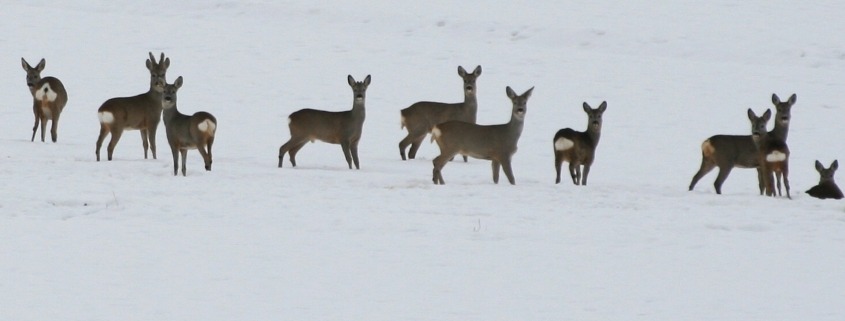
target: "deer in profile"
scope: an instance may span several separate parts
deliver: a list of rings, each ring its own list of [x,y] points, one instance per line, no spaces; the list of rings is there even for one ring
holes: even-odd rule
[[[492,164],[493,183],[498,183],[500,167],[504,172],[510,184],[515,185],[511,164],[512,156],[517,152],[517,144],[523,129],[524,120],[527,110],[527,101],[533,92],[533,86],[521,95],[518,95],[508,86],[505,91],[512,102],[512,112],[510,121],[504,124],[494,125],[478,125],[473,123],[461,121],[450,121],[435,125],[432,130],[432,141],[436,141],[442,153],[433,159],[433,183],[441,185],[445,184],[441,170],[451,158],[458,154],[467,155],[479,159],[490,160]]]
[[[471,123],[476,123],[477,108],[476,87],[476,80],[481,74],[482,70],[479,64],[472,73],[467,73],[462,66],[458,66],[458,74],[463,80],[464,102],[460,103],[445,103],[426,101],[417,102],[406,108],[401,110],[401,127],[408,129],[408,135],[399,142],[400,156],[406,161],[405,149],[411,145],[407,158],[414,159],[419,148],[425,137],[435,125],[448,121],[456,120]],[[467,156],[463,155],[464,161],[467,162]]]
[[[588,117],[587,130],[583,132],[576,131],[570,128],[565,128],[558,131],[553,138],[553,145],[555,157],[556,179],[556,184],[560,183],[561,179],[561,168],[564,161],[569,162],[569,169],[570,175],[574,184],[583,186],[587,185],[587,180],[591,166],[595,158],[595,152],[600,139],[602,124],[602,116],[607,106],[607,102],[602,102],[598,108],[594,109],[584,101],[583,108]]]
[[[790,152],[786,142],[782,139],[769,134],[766,127],[767,123],[771,116],[771,110],[767,109],[762,116],[758,117],[749,107],[747,114],[751,124],[752,138],[757,148],[757,153],[758,163],[761,170],[762,185],[766,196],[782,196],[781,189],[781,179],[785,187],[787,198],[791,198],[790,193],[790,187],[788,177],[788,161]],[[772,179],[773,174],[777,180],[777,190],[775,194],[774,183]]]
[[[65,88],[60,80],[54,77],[46,77],[42,78],[40,74],[44,70],[46,62],[43,58],[40,61],[34,68],[21,57],[22,66],[26,73],[26,82],[33,98],[33,110],[35,118],[31,140],[33,142],[40,122],[41,134],[41,141],[44,142],[45,138],[46,125],[48,120],[52,121],[50,130],[52,142],[57,142],[57,128],[60,115],[67,102],[68,96]]]
[[[100,150],[106,135],[111,134],[111,139],[107,147],[107,153],[108,161],[112,160],[115,147],[125,130],[140,130],[144,151],[144,158],[148,159],[148,147],[152,152],[153,159],[156,159],[156,142],[155,138],[158,125],[161,119],[162,109],[162,94],[166,81],[166,73],[171,61],[162,53],[158,63],[155,58],[150,51],[149,58],[146,62],[146,66],[150,73],[150,89],[145,93],[130,97],[113,98],[106,101],[99,107],[98,112],[100,131],[95,150],[97,161],[100,161]]]
[[[288,119],[291,138],[280,147],[278,167],[282,167],[285,153],[289,153],[291,165],[296,166],[296,154],[306,143],[318,140],[333,144],[340,144],[350,170],[354,161],[355,168],[359,170],[358,146],[361,136],[363,123],[365,119],[365,99],[366,91],[371,81],[370,75],[366,76],[363,82],[357,82],[350,74],[347,80],[353,92],[353,105],[351,110],[338,112],[334,112],[311,109],[302,109],[291,114]]]
[[[721,194],[721,187],[734,167],[745,168],[758,168],[758,186],[761,196],[766,188],[762,184],[763,180],[759,165],[756,146],[751,136],[747,135],[713,135],[701,144],[702,159],[700,169],[693,177],[688,189],[692,191],[697,182],[705,175],[718,166],[719,172],[714,184],[715,189],[717,194]],[[797,98],[795,94],[791,95],[787,101],[782,102],[777,95],[773,93],[772,101],[776,109],[774,127],[768,134],[773,137],[786,141],[791,119],[791,109]]]
[[[820,176],[819,183],[815,186],[806,191],[806,193],[813,197],[821,199],[843,199],[843,194],[835,182],[834,177],[835,172],[838,168],[838,160],[833,161],[829,168],[825,168],[817,159],[815,162],[815,167]]]
[[[186,158],[188,149],[197,149],[203,158],[206,170],[211,172],[212,160],[212,148],[217,127],[217,120],[212,114],[203,111],[197,112],[192,115],[187,115],[180,113],[177,107],[177,92],[183,83],[183,79],[180,75],[173,84],[166,84],[163,90],[162,99],[163,118],[168,142],[172,153],[174,170],[174,176],[177,175],[179,155],[181,153],[181,174],[186,177]]]

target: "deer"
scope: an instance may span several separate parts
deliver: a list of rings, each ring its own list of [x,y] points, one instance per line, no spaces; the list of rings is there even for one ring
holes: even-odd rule
[[[477,107],[476,88],[476,80],[481,75],[482,69],[479,64],[472,73],[467,73],[463,66],[458,66],[458,74],[463,80],[464,102],[460,103],[445,103],[426,101],[417,102],[406,108],[401,110],[401,128],[407,129],[408,135],[398,143],[402,160],[406,160],[405,149],[411,144],[407,158],[414,159],[419,148],[428,133],[430,133],[433,126],[448,121],[457,120],[476,124]],[[467,155],[462,158],[467,162]]]
[[[721,194],[721,187],[734,167],[745,168],[758,168],[758,186],[760,194],[764,193],[765,188],[762,184],[763,180],[760,176],[762,172],[759,168],[756,145],[750,135],[714,135],[704,141],[701,145],[702,160],[700,168],[693,177],[688,189],[691,192],[699,180],[716,167],[720,169],[714,185],[717,194]],[[781,101],[777,94],[772,94],[772,101],[776,110],[774,127],[768,134],[786,142],[791,118],[791,109],[797,98],[795,94],[791,95],[787,101]]]
[[[788,177],[788,161],[790,153],[786,142],[782,139],[768,133],[766,126],[771,116],[771,110],[767,109],[760,118],[749,108],[747,112],[751,125],[752,138],[757,148],[757,153],[758,163],[761,170],[761,178],[766,196],[782,196],[781,185],[782,178],[787,197],[791,199],[790,192],[790,187]],[[777,180],[777,190],[775,194],[774,184],[772,181],[773,174]]]
[[[113,158],[113,154],[115,147],[125,130],[140,130],[144,152],[144,158],[148,160],[148,148],[152,153],[153,159],[157,159],[155,138],[162,112],[162,94],[166,81],[166,72],[170,64],[170,60],[163,52],[158,62],[150,51],[149,58],[146,62],[146,66],[150,73],[150,89],[145,93],[130,97],[121,97],[108,99],[98,108],[98,115],[100,126],[100,132],[97,140],[95,153],[97,161],[100,161],[100,150],[106,135],[110,134],[111,138],[107,148],[107,157],[110,162]]]
[[[608,106],[605,100],[595,110],[585,101],[582,107],[588,117],[587,130],[582,132],[568,128],[560,129],[555,135],[553,139],[553,148],[555,156],[556,184],[559,184],[561,180],[561,168],[564,161],[569,162],[569,169],[572,180],[575,185],[579,185],[586,186],[591,166],[595,158],[595,152],[601,136],[602,120],[602,116]]]
[[[838,168],[838,160],[834,160],[828,168],[825,168],[820,161],[816,160],[815,163],[815,167],[820,176],[819,183],[805,192],[813,197],[821,199],[843,199],[843,194],[835,182],[834,177],[835,172]]]
[[[432,141],[436,141],[440,149],[440,155],[433,159],[433,181],[436,186],[445,184],[442,174],[442,168],[457,154],[467,155],[479,159],[490,160],[492,164],[492,174],[494,183],[498,184],[500,167],[507,177],[510,184],[515,186],[515,181],[510,161],[517,150],[517,144],[523,129],[524,120],[527,110],[527,102],[533,91],[533,86],[521,95],[517,95],[508,85],[506,92],[512,103],[512,111],[510,121],[504,124],[492,125],[483,125],[462,121],[454,120],[435,125],[432,129]]]
[[[212,161],[212,148],[217,127],[217,119],[211,114],[204,111],[197,112],[192,115],[187,115],[180,113],[177,107],[177,92],[183,84],[183,79],[180,75],[173,84],[166,84],[163,90],[162,97],[163,120],[166,132],[167,140],[171,150],[173,160],[174,176],[178,176],[178,166],[179,154],[181,154],[181,170],[182,176],[186,176],[186,158],[188,149],[197,149],[203,158],[206,171],[211,171]]]
[[[296,155],[305,144],[317,140],[333,144],[340,144],[350,170],[354,161],[355,169],[360,169],[358,154],[358,144],[361,137],[363,124],[365,119],[365,101],[366,91],[371,81],[371,76],[367,75],[362,82],[357,82],[352,76],[348,75],[348,83],[353,92],[353,105],[351,110],[335,112],[312,109],[301,109],[289,115],[288,122],[291,138],[280,147],[278,167],[283,167],[284,153],[289,153],[291,166],[296,167]]]
[[[57,128],[60,115],[67,102],[68,97],[67,92],[62,82],[58,79],[54,77],[41,77],[41,72],[45,69],[46,61],[42,58],[34,68],[23,58],[21,58],[22,66],[26,73],[26,83],[33,98],[34,125],[32,131],[31,141],[34,141],[39,124],[41,129],[41,141],[45,142],[45,134],[47,121],[51,120],[51,139],[53,143],[57,142]]]

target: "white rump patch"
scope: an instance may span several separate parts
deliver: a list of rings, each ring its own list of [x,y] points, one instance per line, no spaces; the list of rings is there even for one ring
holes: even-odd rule
[[[400,129],[404,129],[406,127],[406,123],[405,118],[404,116],[401,116],[400,123]]]
[[[216,125],[210,120],[207,119],[197,125],[198,129],[202,132],[208,133],[212,135],[213,135],[216,129]]]
[[[442,133],[439,128],[435,126],[432,130],[432,133],[433,137],[438,138],[442,135]]]
[[[560,151],[564,151],[569,149],[573,147],[574,146],[574,142],[573,141],[566,138],[560,137],[562,138],[558,138],[554,143],[554,146],[555,150]]]
[[[290,125],[292,121],[290,117],[288,117],[287,120],[288,125]]]
[[[773,152],[767,155],[766,156],[766,161],[771,162],[781,162],[786,160],[786,154],[782,152],[778,151],[773,151]]]
[[[52,102],[56,100],[58,94],[54,91],[51,88],[49,84],[45,82],[44,85],[35,92],[35,99],[39,101],[45,100],[45,97],[47,101]]]
[[[114,117],[112,113],[107,111],[103,111],[105,112],[99,112],[98,115],[100,122],[101,123],[108,124],[112,124],[114,121]]]

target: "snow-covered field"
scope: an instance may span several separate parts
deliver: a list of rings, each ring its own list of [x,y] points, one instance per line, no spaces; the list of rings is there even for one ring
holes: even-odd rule
[[[4,2],[0,16],[0,212],[0,320],[784,320],[845,320],[845,203],[813,199],[802,193],[819,180],[812,162],[842,158],[845,74],[845,3],[837,1],[543,1],[425,1],[421,2],[207,1],[145,2],[147,1]],[[397,145],[406,132],[399,128],[399,110],[419,100],[462,101],[457,66],[484,68],[478,80],[479,124],[504,123],[511,113],[505,85],[520,93],[535,86],[514,166],[517,185],[492,184],[489,161],[452,162],[444,168],[445,187],[431,184],[431,160],[439,154],[436,144],[424,144],[416,160],[400,161]],[[174,177],[162,123],[158,133],[158,160],[144,160],[138,131],[125,133],[111,163],[94,161],[98,108],[107,98],[145,93],[150,79],[144,64],[148,52],[165,53],[172,60],[167,79],[186,78],[178,100],[181,112],[209,111],[219,119],[213,172],[204,172],[198,152],[188,153],[188,177]],[[714,170],[691,193],[686,189],[700,162],[700,143],[712,134],[746,134],[751,130],[745,111],[771,108],[770,95],[798,95],[790,131],[792,200],[758,197],[754,170],[735,169],[717,196],[712,186]],[[348,170],[339,145],[309,144],[298,154],[298,168],[277,168],[278,147],[287,140],[286,115],[303,107],[345,111],[353,105],[346,75],[360,79],[371,74],[361,151],[361,170]],[[561,127],[586,128],[583,101],[595,106],[607,100],[602,138],[587,188],[555,183],[551,137]],[[58,143],[29,142],[33,113],[19,57],[34,64],[42,57],[48,61],[43,75],[60,77],[71,96],[61,119]]]

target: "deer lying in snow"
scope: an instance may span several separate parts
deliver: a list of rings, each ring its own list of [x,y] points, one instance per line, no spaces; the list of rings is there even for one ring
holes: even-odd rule
[[[41,141],[45,142],[45,134],[46,126],[48,119],[52,122],[50,131],[52,142],[57,142],[57,128],[60,115],[67,102],[68,97],[65,89],[61,81],[54,77],[47,77],[41,78],[40,74],[45,67],[46,61],[42,58],[38,64],[34,68],[27,63],[24,58],[21,58],[22,66],[26,73],[26,82],[33,98],[33,110],[35,118],[31,140],[33,142],[40,122],[41,134]]]
[[[183,83],[183,79],[180,75],[173,84],[166,84],[163,91],[162,96],[163,119],[165,126],[167,138],[172,153],[174,170],[174,176],[177,176],[179,153],[182,159],[181,168],[182,175],[186,176],[186,158],[188,149],[197,149],[203,158],[206,170],[210,172],[212,164],[212,147],[215,137],[217,126],[216,118],[209,113],[203,111],[197,112],[190,116],[180,113],[177,108],[177,92]]]
[[[350,170],[354,161],[355,168],[359,170],[358,146],[361,136],[363,123],[365,118],[365,94],[371,79],[370,75],[366,76],[363,82],[357,82],[350,74],[347,81],[353,92],[353,105],[351,110],[339,112],[333,112],[311,109],[304,109],[294,112],[289,116],[288,121],[291,138],[280,147],[278,167],[282,167],[285,153],[289,153],[291,165],[295,167],[296,163],[295,157],[298,151],[308,142],[318,140],[334,144],[340,144]]]
[[[815,167],[820,176],[819,183],[815,186],[806,191],[806,193],[813,197],[821,199],[843,199],[843,194],[835,182],[834,177],[835,172],[838,168],[838,160],[833,161],[829,168],[825,168],[817,159],[815,162]]]
[[[511,159],[517,150],[517,144],[522,132],[527,106],[527,101],[533,91],[533,87],[521,95],[518,95],[509,86],[505,90],[513,105],[511,118],[508,123],[497,125],[481,125],[460,121],[451,121],[439,124],[432,128],[432,140],[437,142],[441,152],[433,161],[433,184],[445,184],[441,171],[447,162],[457,154],[467,155],[476,158],[492,161],[492,171],[494,183],[498,183],[500,166],[511,184],[515,184],[515,180],[512,172]]]

